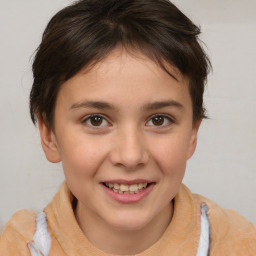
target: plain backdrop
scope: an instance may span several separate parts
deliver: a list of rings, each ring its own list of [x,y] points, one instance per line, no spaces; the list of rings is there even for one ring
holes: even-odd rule
[[[202,32],[201,39],[206,43],[206,50],[212,61],[213,71],[210,75],[205,95],[205,101],[210,119],[204,121],[200,129],[198,146],[195,154],[188,164],[184,182],[193,192],[203,194],[224,207],[235,209],[256,225],[256,0],[175,0],[174,3],[197,24],[201,26]],[[52,15],[71,1],[63,0],[13,0],[5,1],[1,0],[0,17],[0,185],[0,228],[4,225],[15,211],[24,208],[36,210],[42,210],[55,194],[64,179],[61,164],[52,164],[47,162],[40,145],[39,133],[30,120],[28,105],[28,98],[32,82],[31,65],[33,58],[33,53],[39,44],[43,30]]]

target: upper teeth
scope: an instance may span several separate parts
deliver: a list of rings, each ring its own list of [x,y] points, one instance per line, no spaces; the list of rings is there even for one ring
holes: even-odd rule
[[[137,191],[147,187],[147,183],[132,184],[130,185],[125,184],[109,183],[105,183],[106,185],[107,186],[112,189],[119,191],[126,192],[137,192]]]

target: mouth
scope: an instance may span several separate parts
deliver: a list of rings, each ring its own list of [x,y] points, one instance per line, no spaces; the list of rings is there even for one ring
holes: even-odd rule
[[[147,180],[143,179],[129,180],[117,179],[119,180],[110,180],[102,182],[101,183],[103,190],[107,196],[116,201],[123,204],[137,203],[143,200],[149,196],[154,189],[156,182],[154,182]]]
[[[103,182],[103,185],[107,188],[115,192],[115,193],[122,194],[137,194],[148,188],[149,186],[153,184],[154,183],[144,182],[130,184],[122,183],[117,183]]]

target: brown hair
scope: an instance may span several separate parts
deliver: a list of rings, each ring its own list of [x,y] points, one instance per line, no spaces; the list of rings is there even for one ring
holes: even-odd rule
[[[49,128],[53,128],[55,103],[61,84],[79,72],[82,68],[92,66],[106,57],[113,49],[119,45],[128,49],[138,50],[157,63],[168,72],[165,67],[166,63],[174,66],[189,79],[189,89],[192,101],[194,122],[205,117],[205,110],[203,104],[203,96],[207,75],[211,66],[208,58],[200,44],[198,37],[201,30],[175,6],[169,0],[80,0],[58,12],[49,22],[43,34],[42,41],[37,50],[33,64],[33,70],[34,80],[30,95],[30,112],[32,120],[36,124],[36,115],[39,114]]]

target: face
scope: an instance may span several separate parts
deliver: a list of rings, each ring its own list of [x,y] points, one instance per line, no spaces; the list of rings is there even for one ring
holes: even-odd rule
[[[131,55],[124,51],[115,50],[105,59],[89,71],[83,70],[62,85],[57,98],[55,113],[54,131],[48,130],[43,122],[39,122],[43,146],[48,160],[55,162],[62,161],[67,183],[71,191],[78,200],[77,208],[85,219],[119,230],[133,230],[142,229],[150,225],[156,220],[160,221],[164,218],[170,217],[170,202],[177,193],[184,175],[187,159],[193,154],[196,143],[197,126],[193,126],[192,115],[192,105],[188,87],[188,80],[172,67],[168,68],[176,79],[174,79],[153,62],[141,54]]]

